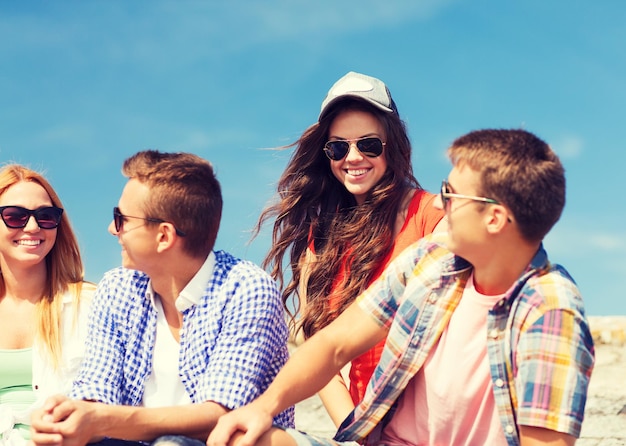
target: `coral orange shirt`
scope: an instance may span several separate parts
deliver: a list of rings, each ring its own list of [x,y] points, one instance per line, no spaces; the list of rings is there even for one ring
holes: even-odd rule
[[[423,190],[417,190],[410,202],[405,221],[393,244],[392,248],[380,265],[370,281],[368,286],[380,276],[388,264],[410,245],[414,243],[425,235],[432,233],[434,229],[444,215],[444,211],[434,207],[433,202],[436,196]],[[367,384],[381,356],[385,341],[383,340],[377,345],[352,361],[349,374],[350,382],[350,393],[353,401],[356,405],[363,398]],[[344,263],[342,269],[339,273],[339,278],[348,273]],[[337,304],[331,295],[329,302],[331,307]]]

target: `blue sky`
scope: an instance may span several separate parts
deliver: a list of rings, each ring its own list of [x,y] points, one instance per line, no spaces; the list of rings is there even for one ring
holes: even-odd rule
[[[104,271],[120,264],[118,241],[105,231],[125,181],[120,172],[122,160],[139,150],[190,151],[209,159],[215,166],[223,189],[225,208],[217,247],[259,263],[269,245],[267,231],[250,245],[249,234],[263,206],[272,198],[274,186],[290,153],[264,150],[293,142],[317,117],[322,99],[333,82],[351,69],[385,80],[410,130],[416,175],[426,189],[436,190],[450,168],[443,151],[454,138],[477,128],[527,128],[551,144],[566,166],[568,189],[566,210],[545,243],[552,261],[563,264],[579,282],[590,315],[626,314],[626,294],[620,278],[626,276],[625,154],[623,136],[626,112],[626,4],[620,0],[582,1],[391,0],[295,1],[125,1],[115,0],[19,1],[0,0],[0,162],[18,162],[44,172],[60,194],[80,241],[88,279],[97,282]]]

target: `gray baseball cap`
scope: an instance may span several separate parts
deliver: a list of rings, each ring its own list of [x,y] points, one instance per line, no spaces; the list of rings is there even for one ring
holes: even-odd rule
[[[367,75],[351,71],[338,80],[330,89],[321,106],[320,114],[318,120],[321,120],[331,107],[337,100],[347,97],[354,97],[362,99],[380,109],[389,113],[398,113],[395,104],[387,87],[381,80]]]

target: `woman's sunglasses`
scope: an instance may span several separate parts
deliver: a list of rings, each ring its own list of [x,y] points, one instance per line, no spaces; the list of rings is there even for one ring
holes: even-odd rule
[[[362,138],[354,141],[359,152],[368,157],[373,158],[380,156],[383,152],[383,149],[386,143],[382,142],[381,138],[373,137],[368,137],[366,138]],[[326,143],[323,149],[327,157],[331,160],[337,161],[343,159],[349,151],[350,147],[350,141],[344,140],[333,140]]]
[[[0,209],[0,214],[2,219],[7,227],[15,229],[18,228],[24,228],[28,223],[28,222],[33,215],[40,229],[55,229],[60,223],[63,209],[54,206],[44,207],[34,210],[27,209],[19,206],[2,206]]]

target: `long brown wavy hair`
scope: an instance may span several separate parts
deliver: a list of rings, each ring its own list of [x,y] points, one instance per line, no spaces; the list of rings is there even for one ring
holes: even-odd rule
[[[80,294],[83,284],[84,271],[77,240],[72,229],[66,212],[63,212],[57,231],[56,240],[54,246],[45,258],[46,266],[46,284],[43,295],[37,305],[36,316],[36,338],[44,347],[44,351],[49,354],[54,367],[58,366],[62,355],[61,322],[62,295],[70,289],[76,302],[75,308],[77,314]],[[4,194],[7,189],[16,184],[23,181],[36,183],[45,189],[54,206],[63,208],[61,201],[49,182],[39,173],[18,164],[10,164],[3,167],[0,171],[0,195]],[[0,273],[0,297],[6,293],[4,278]]]
[[[405,124],[396,113],[386,113],[363,101],[353,98],[347,98],[336,102],[320,121],[309,127],[297,141],[286,148],[296,147],[278,183],[278,201],[263,209],[256,227],[256,235],[268,219],[275,218],[272,235],[272,245],[263,262],[263,267],[268,269],[283,291],[282,295],[283,303],[290,317],[291,329],[302,328],[305,337],[309,337],[335,319],[367,286],[376,270],[392,247],[396,220],[408,191],[422,188],[413,174],[411,159],[411,146]],[[387,162],[387,170],[379,182],[369,193],[363,205],[357,205],[356,199],[334,176],[322,148],[327,141],[330,126],[336,116],[348,110],[364,111],[375,116],[384,127],[386,138],[385,154]],[[299,283],[303,276],[302,262],[307,250],[313,244],[316,261],[307,266],[306,304],[302,315],[299,288]],[[335,283],[344,264],[349,272],[341,283]],[[285,287],[286,274],[284,261],[287,254],[291,276]],[[331,307],[328,302],[332,290],[339,304]]]

